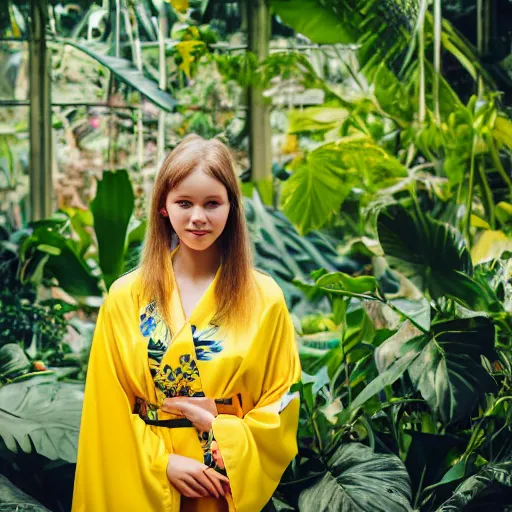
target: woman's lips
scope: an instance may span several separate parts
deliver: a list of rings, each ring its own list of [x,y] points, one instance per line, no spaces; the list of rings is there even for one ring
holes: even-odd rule
[[[192,231],[188,231],[197,236],[203,236],[209,233],[209,231],[194,231],[190,230]]]

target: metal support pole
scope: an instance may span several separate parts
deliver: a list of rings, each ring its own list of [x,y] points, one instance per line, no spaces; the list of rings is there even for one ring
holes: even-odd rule
[[[49,217],[53,212],[52,193],[52,114],[50,85],[51,87],[51,76],[50,53],[46,47],[45,32],[48,5],[46,0],[31,0],[30,5],[29,75],[30,79],[30,111],[29,115],[30,137],[30,180],[31,220],[38,220]]]
[[[262,87],[250,85],[248,93],[248,112],[250,157],[252,174],[252,178],[265,204],[272,205],[273,201],[271,134],[270,118],[271,102],[264,99]],[[269,44],[271,32],[271,21],[270,12],[267,0],[246,0],[245,6],[247,10],[248,32],[248,49],[256,55],[259,61],[266,59],[269,53]]]

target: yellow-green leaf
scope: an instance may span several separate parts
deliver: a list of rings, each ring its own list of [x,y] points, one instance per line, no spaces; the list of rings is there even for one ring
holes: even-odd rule
[[[301,110],[292,110],[288,113],[289,125],[288,131],[293,134],[294,133],[318,131],[328,131],[341,125],[344,120],[348,117],[348,111],[342,108],[313,107]]]
[[[499,116],[501,117],[497,117],[494,125],[493,134],[496,139],[501,142],[505,144],[510,148],[512,148],[512,123],[509,119]]]
[[[504,232],[500,231],[487,230],[482,233],[473,247],[471,253],[472,260],[475,265],[500,258],[504,251],[512,251],[512,239],[508,237]]]
[[[512,219],[512,204],[508,203],[503,200],[496,205],[495,212],[498,219],[503,225]]]
[[[171,5],[175,10],[179,12],[184,13],[188,10],[189,5],[189,1],[187,0],[170,0]]]
[[[488,229],[490,229],[490,225],[484,220],[472,213],[471,218],[471,226],[479,228]]]

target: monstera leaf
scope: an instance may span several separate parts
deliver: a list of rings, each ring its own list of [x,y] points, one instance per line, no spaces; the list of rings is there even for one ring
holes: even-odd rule
[[[480,363],[481,355],[491,359],[495,356],[494,349],[495,328],[491,321],[483,316],[469,319],[455,320],[434,324],[428,339],[423,336],[410,341],[404,347],[404,351],[419,350],[419,354],[408,369],[409,376],[429,405],[439,416],[442,422],[446,424],[469,417],[478,398],[487,391],[492,391],[495,386],[493,380]]]
[[[486,392],[491,392],[496,385],[481,363],[481,355],[493,360],[495,356],[494,346],[495,328],[491,320],[485,317],[474,317],[465,319],[437,323],[432,325],[430,332],[412,337],[406,337],[401,347],[396,346],[398,340],[394,337],[390,338],[379,347],[379,351],[386,350],[386,344],[393,344],[390,353],[399,357],[365,387],[346,409],[338,415],[338,422],[343,425],[357,408],[361,407],[371,398],[398,379],[407,371],[414,385],[418,389],[433,411],[445,425],[469,417],[478,399]]]
[[[20,448],[27,453],[34,451],[52,460],[60,459],[70,462],[76,462],[77,444],[83,398],[83,384],[58,382],[51,376],[36,376],[29,379],[7,384],[0,388],[0,435],[9,449],[15,452]]]
[[[357,187],[371,193],[395,177],[406,176],[406,170],[395,158],[367,139],[347,137],[337,141],[324,144],[310,152],[303,159],[294,161],[292,176],[284,182],[282,192],[282,204],[284,212],[302,233],[321,228],[334,213],[338,210],[353,188]]]
[[[467,308],[487,311],[495,309],[496,300],[489,288],[471,278],[473,271],[470,254],[460,233],[448,224],[439,222],[419,212],[410,212],[398,204],[392,204],[382,209],[378,216],[377,225],[379,240],[389,264],[407,277],[423,291],[428,290],[433,299],[437,299],[444,296],[452,298]]]
[[[507,510],[501,507],[506,503],[510,503],[510,495],[512,488],[512,458],[508,460],[484,465],[477,474],[470,477],[457,487],[453,495],[444,503],[438,508],[436,512],[465,512],[490,510]],[[484,498],[485,493],[492,487],[492,492],[488,492]],[[478,498],[478,504],[474,503],[475,507],[471,506]]]
[[[299,512],[309,512],[315,509],[319,512],[404,512],[413,511],[410,504],[411,494],[409,477],[405,467],[398,457],[393,455],[374,453],[372,449],[357,442],[340,446],[328,462],[328,470],[322,479],[312,486],[301,493],[299,499]]]

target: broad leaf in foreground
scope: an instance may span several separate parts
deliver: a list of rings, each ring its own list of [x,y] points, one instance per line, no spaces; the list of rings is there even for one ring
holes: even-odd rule
[[[36,376],[26,380],[4,385],[0,390],[0,435],[9,449],[17,453],[19,447],[28,454],[34,450],[38,453],[52,460],[61,459],[70,462],[76,462],[78,436],[83,398],[83,384],[59,382],[41,377]]]
[[[491,359],[494,355],[494,345],[495,329],[491,321],[483,316],[468,319],[454,320],[433,325],[431,335],[419,337],[405,344],[402,350],[421,350],[408,369],[409,376],[431,408],[445,425],[458,420],[468,418],[477,400],[484,392],[492,390],[495,386],[493,380],[481,364],[481,355]]]
[[[386,454],[374,453],[372,449],[358,442],[340,446],[328,462],[328,470],[324,477],[314,485],[301,493],[299,499],[299,511],[304,512],[314,511],[319,512],[407,512],[412,511],[410,504],[411,498],[410,480],[406,468],[397,456]]]

